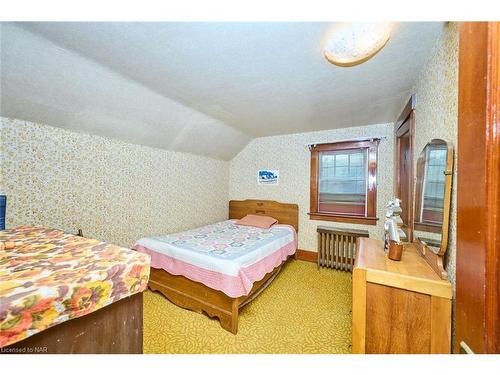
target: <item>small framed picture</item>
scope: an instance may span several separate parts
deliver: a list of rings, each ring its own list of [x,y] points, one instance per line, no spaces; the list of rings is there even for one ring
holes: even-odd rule
[[[279,170],[274,170],[264,169],[258,171],[257,181],[258,185],[278,185],[279,183]]]

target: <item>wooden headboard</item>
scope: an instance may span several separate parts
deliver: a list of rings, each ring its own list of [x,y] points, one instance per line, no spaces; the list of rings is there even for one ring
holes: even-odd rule
[[[252,214],[270,216],[278,220],[278,224],[287,224],[293,226],[298,233],[298,205],[296,204],[281,203],[269,200],[231,200],[229,203],[229,219],[240,219],[248,214]]]

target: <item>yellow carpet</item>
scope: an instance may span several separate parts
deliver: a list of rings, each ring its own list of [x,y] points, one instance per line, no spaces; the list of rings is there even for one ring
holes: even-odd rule
[[[323,268],[318,271],[314,263],[293,260],[287,263],[271,285],[253,301],[240,310],[238,335],[234,335],[221,328],[218,320],[209,318],[205,315],[180,308],[173,304],[161,295],[148,290],[144,295],[144,353],[332,353],[350,353],[351,337],[351,274]]]

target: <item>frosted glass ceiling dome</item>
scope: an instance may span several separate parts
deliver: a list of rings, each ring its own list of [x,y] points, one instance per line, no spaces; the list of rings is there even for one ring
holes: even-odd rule
[[[324,47],[324,54],[327,60],[335,65],[347,67],[360,64],[371,58],[383,48],[390,38],[392,23],[343,23],[335,28],[327,37]]]

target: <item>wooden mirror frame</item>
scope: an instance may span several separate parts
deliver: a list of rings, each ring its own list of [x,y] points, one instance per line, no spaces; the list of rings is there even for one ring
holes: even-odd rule
[[[435,233],[441,233],[441,241],[439,250],[436,254],[440,256],[444,256],[446,252],[447,248],[449,233],[449,225],[451,201],[452,180],[453,174],[454,152],[453,145],[441,139],[432,139],[424,148],[421,153],[417,163],[416,174],[415,199],[414,220],[414,230],[434,232]],[[421,202],[425,176],[424,175],[425,171],[426,153],[428,147],[434,145],[445,145],[447,148],[447,155],[446,166],[444,171],[445,177],[445,181],[443,205],[443,215],[442,224],[440,227],[430,224],[420,223],[416,218],[421,215],[420,200]]]
[[[441,139],[432,139],[423,149],[418,159],[416,171],[415,199],[414,216],[414,226],[413,230],[428,231],[438,233],[437,227],[423,223],[419,223],[416,219],[420,214],[420,205],[419,203],[422,198],[424,179],[426,156],[426,151],[429,145],[446,145],[447,149],[447,155],[446,166],[444,171],[445,177],[445,186],[443,206],[443,219],[441,229],[441,238],[439,251],[435,252],[423,241],[417,238],[413,241],[419,245],[417,247],[428,262],[442,278],[446,278],[447,274],[444,269],[443,258],[447,250],[449,234],[449,225],[451,205],[451,201],[454,157],[454,149],[452,144]]]

